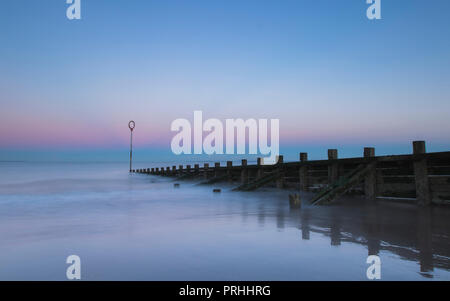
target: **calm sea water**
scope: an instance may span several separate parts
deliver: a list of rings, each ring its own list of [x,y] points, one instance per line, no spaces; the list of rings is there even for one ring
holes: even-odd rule
[[[382,280],[450,280],[450,211],[446,208],[418,209],[411,205],[383,203],[374,205],[356,197],[348,199],[341,206],[289,208],[287,191],[268,189],[252,193],[231,192],[229,185],[199,186],[194,182],[181,182],[180,189],[174,189],[172,179],[142,175],[128,175],[126,164],[0,163],[0,280],[66,280],[67,256],[74,254],[81,257],[82,280],[366,280],[367,258],[369,254],[380,255]],[[222,187],[222,193],[214,194],[211,188]],[[302,198],[307,199],[309,195],[303,193]]]

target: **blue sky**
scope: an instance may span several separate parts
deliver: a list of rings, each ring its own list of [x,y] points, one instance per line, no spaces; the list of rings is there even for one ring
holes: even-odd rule
[[[207,118],[280,118],[281,149],[294,155],[297,149],[310,149],[318,157],[323,157],[318,148],[337,147],[350,156],[358,153],[360,147],[371,145],[385,153],[410,151],[411,140],[426,139],[431,151],[449,150],[450,106],[449,98],[450,66],[450,2],[442,0],[382,0],[382,20],[368,21],[365,12],[368,6],[364,0],[228,1],[169,1],[82,0],[82,19],[70,21],[66,17],[66,4],[64,0],[23,1],[2,0],[0,14],[0,159],[40,159],[47,149],[56,149],[63,158],[72,158],[75,149],[89,157],[89,150],[117,153],[128,146],[128,120],[134,119],[137,124],[135,145],[146,158],[170,152],[170,122],[177,118],[192,119],[193,110],[202,110]]]

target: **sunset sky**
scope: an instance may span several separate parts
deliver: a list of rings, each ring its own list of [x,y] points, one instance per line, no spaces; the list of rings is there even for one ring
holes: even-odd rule
[[[22,1],[4,0],[0,5],[0,160],[49,159],[58,151],[60,159],[82,159],[107,157],[112,160],[127,160],[126,151],[129,144],[128,120],[136,120],[135,146],[142,155],[162,156],[170,154],[171,122],[178,117],[192,120],[194,110],[202,110],[205,118],[278,118],[280,122],[281,149],[293,156],[299,150],[309,150],[316,158],[325,157],[326,147],[339,148],[346,155],[360,154],[363,146],[375,146],[382,153],[410,152],[411,140],[426,140],[430,151],[450,151],[450,2],[445,0],[382,0],[382,20],[367,20],[365,0],[284,0],[280,1],[234,0],[133,1],[82,0],[82,20],[67,20],[65,0]]]

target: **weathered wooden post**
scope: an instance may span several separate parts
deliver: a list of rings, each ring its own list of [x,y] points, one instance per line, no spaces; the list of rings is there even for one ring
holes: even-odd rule
[[[166,168],[162,167],[161,167],[160,171],[161,169],[161,174],[164,175],[165,175],[165,169]]]
[[[427,165],[426,156],[425,158],[426,150],[425,141],[413,141],[413,149],[414,161],[413,161],[415,180],[416,192],[417,204],[423,206],[427,206],[431,204],[431,198],[430,194],[429,185]]]
[[[338,163],[337,163],[333,161],[339,159],[338,158],[338,150],[336,149],[328,149],[328,160],[332,161],[329,165],[328,168],[328,180],[329,184],[331,184],[338,180],[339,175],[338,172],[338,167],[339,169]]]
[[[276,187],[279,188],[283,188],[284,186],[284,168],[283,159],[283,155],[279,155],[278,157],[277,164],[277,176]]]
[[[214,171],[214,177],[219,177],[220,169],[220,162],[216,162],[215,164]]]
[[[197,176],[200,172],[199,169],[199,164],[194,164],[194,172]]]
[[[176,167],[177,166],[172,166],[172,175],[175,176],[177,172]]]
[[[170,167],[166,167],[166,172],[169,177],[171,175],[170,171]]]
[[[241,164],[241,184],[247,184],[248,182],[248,176],[247,161],[246,159],[242,159]]]
[[[299,158],[300,156],[300,162],[305,163],[300,166],[299,173],[300,186],[300,190],[307,191],[309,187],[308,184],[308,168],[306,164],[306,163],[308,159],[308,154],[306,153],[300,153]]]
[[[178,175],[181,176],[183,175],[184,170],[183,169],[183,165],[179,165]]]
[[[264,172],[263,169],[262,160],[263,159],[259,157],[258,159],[257,157],[257,165],[256,178],[258,179],[262,177]]]
[[[228,182],[232,182],[233,178],[232,171],[232,161],[227,161],[227,172]]]
[[[191,169],[191,165],[186,165],[186,174],[190,175]]]
[[[207,179],[208,179],[208,173],[209,167],[209,163],[204,163],[204,178]]]
[[[365,147],[364,150],[364,157],[369,161],[366,163],[370,165],[370,169],[366,175],[365,174],[364,185],[364,192],[366,199],[373,200],[376,198],[377,189],[376,186],[377,177],[376,172],[376,161],[372,159],[375,157],[375,148],[371,147]]]
[[[151,174],[154,174],[155,172],[155,168],[151,168]]]
[[[156,174],[160,174],[159,168],[156,168]]]

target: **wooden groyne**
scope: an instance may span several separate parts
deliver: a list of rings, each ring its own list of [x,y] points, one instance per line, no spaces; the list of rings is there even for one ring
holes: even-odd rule
[[[232,161],[228,161],[225,167],[216,162],[213,167],[206,163],[200,168],[199,164],[192,165],[141,169],[134,170],[131,172],[174,177],[179,179],[202,178],[205,185],[223,181],[237,184],[234,190],[251,191],[263,186],[275,186],[279,188],[297,188],[303,191],[312,191],[317,193],[312,200],[312,204],[324,204],[329,203],[342,194],[351,192],[364,194],[367,199],[386,198],[394,198],[414,202],[422,206],[427,206],[433,203],[440,204],[450,204],[450,152],[426,153],[424,141],[413,141],[413,154],[385,156],[375,156],[375,149],[370,147],[364,148],[363,157],[339,159],[337,149],[328,149],[328,160],[308,160],[308,153],[299,153],[299,161],[291,162],[283,162],[283,156],[279,156],[277,164],[271,165],[262,165],[260,157],[255,165],[248,165],[247,160],[243,160],[239,166],[233,166]]]

